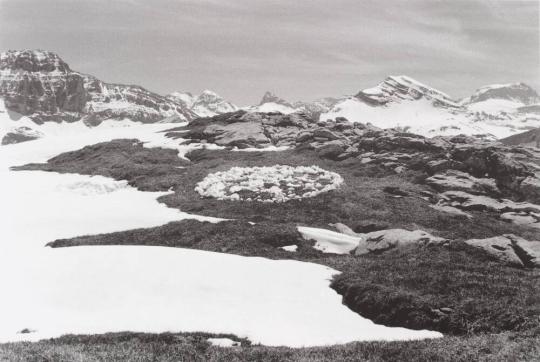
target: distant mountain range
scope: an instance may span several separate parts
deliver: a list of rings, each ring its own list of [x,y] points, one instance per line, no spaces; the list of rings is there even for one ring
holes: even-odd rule
[[[189,121],[201,117],[209,117],[242,109],[253,112],[279,112],[285,114],[301,112],[318,121],[334,120],[339,117],[347,118],[351,122],[369,123],[382,128],[398,128],[402,130],[427,136],[465,134],[488,139],[499,139],[540,127],[540,98],[535,90],[523,83],[493,85],[480,88],[472,95],[459,101],[438,90],[406,76],[389,76],[377,86],[359,91],[355,95],[325,98],[309,102],[289,102],[270,92],[265,93],[259,104],[254,106],[240,107],[226,100],[214,92],[206,89],[198,96],[188,92],[176,92],[163,96],[136,85],[106,83],[93,76],[74,71],[56,53],[39,50],[24,50],[20,51],[8,51],[0,54],[0,97],[4,99],[6,110],[28,117],[37,125],[46,121],[67,122],[82,121],[89,125],[95,125],[106,119],[129,119],[134,121],[151,123],[162,121]]]
[[[321,114],[321,119],[334,119],[338,117],[345,117],[350,121],[370,123],[382,128],[400,128],[407,131],[428,136],[466,134],[491,139],[502,138],[534,128],[540,127],[540,98],[535,90],[522,83],[487,86],[479,89],[471,96],[462,100],[455,100],[446,94],[406,76],[390,76],[375,87],[364,90],[335,104],[328,112]]]

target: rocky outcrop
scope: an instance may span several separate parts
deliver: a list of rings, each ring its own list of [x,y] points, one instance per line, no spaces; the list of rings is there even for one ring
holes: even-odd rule
[[[468,144],[456,145],[452,150],[452,159],[460,163],[465,171],[476,177],[483,177],[487,176],[495,179],[499,188],[518,191],[520,182],[528,176],[534,175],[524,164],[516,159],[512,154],[514,150],[502,147],[496,144],[484,144],[466,143]]]
[[[1,145],[6,145],[19,143],[33,140],[37,139],[43,136],[42,132],[37,131],[25,126],[23,126],[12,130],[4,135],[1,141]]]
[[[426,183],[439,191],[446,191],[451,190],[468,192],[472,194],[487,194],[494,195],[501,194],[494,179],[488,178],[477,178],[467,173],[456,170],[446,170],[444,173],[436,174],[426,179]]]
[[[375,231],[367,233],[357,233],[344,224],[337,223],[329,225],[335,228],[337,232],[324,229],[305,227],[297,227],[300,234],[307,240],[313,240],[317,243],[313,247],[326,253],[346,254],[354,252],[355,255],[374,254],[379,254],[390,250],[411,247],[425,247],[437,245],[443,245],[447,243],[447,239],[434,236],[422,230],[388,229]]]
[[[523,267],[536,268],[540,267],[540,241],[528,241],[518,236],[511,234],[506,234],[504,235],[483,239],[473,239],[465,241],[465,243],[479,249],[503,263],[514,266]]]
[[[537,172],[533,176],[529,176],[522,180],[519,185],[519,189],[524,198],[537,201],[540,200],[540,178]]]
[[[536,212],[532,212],[522,211],[515,212],[506,212],[501,214],[500,217],[503,220],[519,225],[540,229],[540,213]]]
[[[507,199],[497,197],[501,195],[499,192],[493,192],[492,189],[480,186],[467,180],[459,183],[444,182],[442,186],[451,190],[442,192],[432,199],[435,204],[432,208],[453,214],[465,216],[470,218],[472,215],[463,211],[477,211],[493,213],[501,219],[518,225],[522,225],[535,228],[540,228],[540,205],[527,202],[517,202]],[[441,189],[441,184],[435,184],[435,188]],[[433,183],[433,178],[428,178],[429,182]],[[436,179],[438,183],[440,179]]]
[[[382,253],[386,251],[398,248],[413,247],[422,247],[447,244],[448,240],[443,238],[434,236],[422,230],[417,230],[411,231],[404,229],[386,229],[373,231],[365,233],[357,233],[347,226],[341,223],[329,224],[336,229],[338,233],[333,232],[332,236],[352,245],[350,240],[354,240],[355,245],[355,255],[362,255],[372,253]],[[337,235],[342,235],[341,239]]]
[[[373,132],[368,132],[361,137],[358,141],[358,147],[364,150],[378,152],[384,151],[403,152],[429,151],[436,152],[441,152],[449,149],[453,146],[450,142],[443,138],[428,138],[411,133],[402,132],[394,130],[382,130],[374,128]]]
[[[297,113],[285,115],[278,113],[255,113],[243,111],[235,112],[209,118],[196,119],[185,128],[188,132],[183,135],[190,142],[208,142],[223,146],[243,148],[253,147],[260,148],[271,146],[284,146],[293,147],[305,145],[314,149],[326,149],[327,151],[321,150],[321,154],[328,155],[334,157],[344,152],[350,143],[350,137],[357,135],[353,126],[341,127],[339,123],[324,123],[320,125],[315,123],[305,114]],[[174,137],[176,132],[171,132],[169,136]]]
[[[497,199],[482,195],[475,195],[460,191],[447,191],[441,194],[442,198],[448,200],[451,206],[454,206],[466,210],[477,210],[482,211],[486,210],[496,212],[540,212],[540,205],[538,205],[526,202],[516,202],[506,199]]]
[[[26,50],[24,51],[8,51],[0,54],[0,96],[4,98],[6,107],[11,110],[28,116],[37,123],[52,121],[75,121],[91,114],[97,121],[109,118],[121,119],[126,118],[143,122],[155,122],[167,117],[176,116],[185,121],[191,120],[195,115],[183,104],[154,93],[136,85],[108,84],[94,77],[74,71],[55,53],[38,50]]]
[[[446,239],[434,236],[422,230],[417,230],[411,231],[403,229],[387,229],[364,234],[359,234],[361,240],[355,252],[355,255],[361,255],[371,253],[379,253],[398,248],[402,248],[412,246],[423,246],[441,245],[447,242]]]

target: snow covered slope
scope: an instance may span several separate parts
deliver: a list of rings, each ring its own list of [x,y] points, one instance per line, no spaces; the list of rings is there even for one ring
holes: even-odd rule
[[[176,91],[171,93],[167,95],[167,98],[171,99],[179,103],[184,103],[187,108],[191,108],[197,97],[195,97],[192,93],[188,92],[180,92]]]
[[[73,71],[58,55],[52,52],[39,50],[24,50],[22,51],[8,51],[0,54],[0,94],[5,100],[7,108],[29,117],[38,123],[49,121],[77,121],[84,117],[90,123],[98,123],[104,119],[129,119],[142,122],[155,122],[167,117],[176,117],[182,121],[191,120],[194,115],[184,105],[135,85],[114,84],[106,83],[92,76]]]
[[[202,117],[208,117],[238,110],[238,107],[230,102],[227,101],[223,98],[214,92],[209,90],[204,90],[194,101],[191,110],[199,116]]]
[[[390,76],[375,87],[366,89],[335,104],[330,111],[321,114],[320,119],[324,120],[344,117],[353,122],[371,123],[376,126],[384,128],[400,128],[406,131],[427,136],[466,134],[491,139],[503,138],[532,128],[540,126],[540,117],[531,111],[531,104],[539,99],[536,92],[524,84],[507,86],[501,85],[482,88],[469,98],[461,102],[456,101],[446,94],[406,76]]]

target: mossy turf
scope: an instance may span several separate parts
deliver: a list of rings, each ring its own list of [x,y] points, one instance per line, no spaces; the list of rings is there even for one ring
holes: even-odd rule
[[[504,359],[507,353],[519,354],[522,348],[530,352],[533,341],[538,342],[540,323],[539,271],[508,267],[490,259],[462,242],[470,238],[483,238],[512,232],[531,240],[540,240],[540,231],[507,223],[486,212],[472,212],[472,219],[445,213],[432,209],[429,202],[422,198],[424,191],[434,191],[422,182],[427,175],[420,167],[398,175],[380,165],[363,164],[356,158],[341,162],[320,159],[311,151],[292,150],[279,152],[242,152],[198,150],[188,154],[190,164],[170,159],[170,151],[159,149],[145,149],[132,140],[121,140],[88,147],[56,157],[46,164],[25,166],[21,168],[88,174],[98,174],[128,180],[130,184],[144,190],[164,190],[170,188],[173,192],[158,199],[169,206],[196,214],[234,219],[216,224],[185,220],[153,228],[60,240],[50,243],[55,247],[83,245],[157,245],[198,249],[279,259],[287,258],[323,264],[343,272],[332,281],[332,287],[344,297],[344,303],[358,313],[382,324],[415,328],[427,328],[464,337],[421,342],[372,344],[366,343],[317,349],[290,350],[286,349],[255,349],[271,360],[285,360],[291,356],[310,361],[324,360],[330,356],[352,360],[353,353],[364,359],[379,360],[451,360]],[[346,182],[340,189],[308,199],[276,204],[219,200],[201,197],[193,188],[209,173],[226,170],[234,166],[266,166],[275,164],[317,166],[340,174]],[[327,224],[338,222],[346,224],[359,232],[375,227],[421,229],[452,240],[449,246],[396,250],[377,255],[360,256],[325,254],[312,248],[313,242],[303,240],[296,230],[297,225],[331,228]],[[294,244],[299,246],[296,253],[284,251],[278,247]],[[242,349],[238,358],[257,357]],[[495,351],[492,343],[507,343]],[[151,167],[158,167],[159,174],[151,173]],[[442,352],[443,344],[448,344],[449,352]],[[490,337],[483,333],[498,333]]]
[[[143,143],[135,139],[120,139],[88,146],[76,151],[63,153],[50,159],[47,164],[31,164],[20,167],[13,167],[14,170],[38,170],[53,171],[61,173],[77,173],[87,175],[100,175],[113,178],[117,180],[126,180],[132,185],[143,191],[166,191],[179,185],[178,178],[183,172],[183,167],[188,166],[189,162],[178,157],[177,151],[171,149],[155,148],[150,149],[143,147]]]
[[[334,279],[331,285],[343,298],[343,302],[353,310],[377,323],[392,326],[405,326],[409,328],[437,330],[447,334],[499,333],[505,331],[519,331],[538,330],[540,326],[540,270],[512,268],[490,259],[479,251],[461,242],[453,242],[446,246],[393,250],[380,255],[371,254],[356,258],[351,256],[346,259],[334,259],[329,265],[341,271]]]

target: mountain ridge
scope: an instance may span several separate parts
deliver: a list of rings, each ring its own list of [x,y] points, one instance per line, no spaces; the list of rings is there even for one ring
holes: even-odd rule
[[[352,122],[370,123],[382,128],[398,128],[427,136],[466,134],[489,139],[502,138],[535,128],[540,127],[540,98],[535,90],[524,83],[495,84],[481,87],[468,97],[458,100],[439,90],[405,75],[390,75],[374,87],[362,89],[353,95],[337,97],[329,97],[307,102],[290,102],[269,91],[264,94],[259,104],[240,108],[212,91],[206,90],[197,96],[187,92],[173,92],[164,96],[140,86],[104,82],[93,76],[74,71],[57,53],[41,50],[11,50],[0,54],[0,97],[4,99],[7,109],[29,117],[38,124],[48,121],[66,121],[71,122],[81,120],[90,125],[98,124],[105,119],[129,119],[141,122],[157,122],[163,120],[191,121],[199,117],[209,117],[242,109],[255,112],[291,114],[300,112],[308,115],[316,121],[343,117]]]
[[[535,101],[540,101],[535,91],[523,83],[485,86],[476,91],[472,96],[459,101],[438,90],[406,76],[390,76],[374,87],[365,89],[335,104],[328,112],[321,114],[320,120],[333,119],[344,117],[354,122],[369,122],[381,128],[400,128],[407,131],[431,137],[441,135],[456,135],[461,133],[482,138],[495,139],[502,138],[540,126],[540,117],[536,110]],[[520,85],[516,91],[514,84]],[[498,89],[494,93],[491,89]]]

